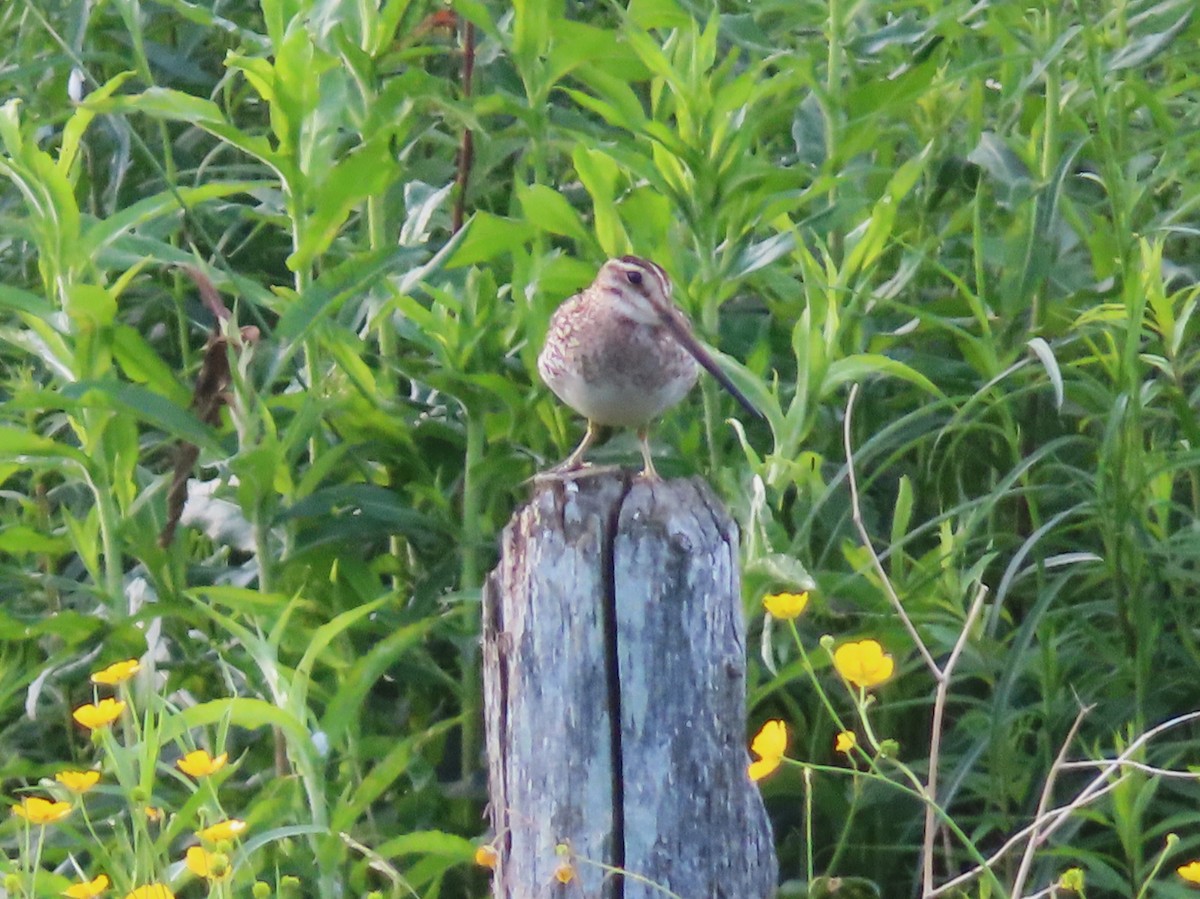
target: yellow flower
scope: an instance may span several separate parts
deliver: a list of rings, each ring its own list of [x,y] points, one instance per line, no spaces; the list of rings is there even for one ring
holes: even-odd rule
[[[499,857],[498,851],[492,845],[481,845],[475,850],[474,860],[477,865],[491,869],[494,869],[497,865]]]
[[[188,753],[177,762],[178,767],[186,774],[194,778],[198,778],[211,775],[222,769],[226,764],[228,757],[228,753],[223,753],[215,758],[211,757],[206,750],[196,750]]]
[[[100,778],[100,772],[93,770],[80,771],[66,770],[57,773],[54,778],[71,792],[80,795],[89,791],[97,784]]]
[[[125,702],[110,698],[106,698],[95,704],[85,704],[76,709],[73,714],[74,720],[84,727],[93,730],[109,726],[119,718],[125,708]]]
[[[835,751],[849,754],[857,746],[857,741],[856,734],[851,731],[843,731],[837,734],[835,742]]]
[[[575,867],[569,862],[562,862],[555,868],[554,875],[557,881],[562,884],[569,884],[575,877]]]
[[[782,620],[793,620],[803,613],[809,602],[809,593],[806,591],[801,593],[782,593],[772,594],[764,597],[763,602],[765,608],[774,618]]]
[[[141,665],[135,658],[115,663],[91,675],[91,682],[98,685],[117,686],[127,681],[140,671]]]
[[[1062,891],[1072,892],[1082,894],[1084,890],[1085,881],[1083,869],[1076,867],[1072,867],[1063,872],[1059,879],[1058,886]]]
[[[1192,883],[1200,884],[1200,861],[1192,861],[1187,864],[1178,868],[1177,873],[1184,879]]]
[[[841,676],[852,684],[864,688],[876,686],[890,678],[894,671],[894,661],[892,657],[883,652],[882,646],[875,640],[869,639],[858,642],[846,643],[836,649],[834,653],[834,665]]]
[[[62,895],[71,899],[93,899],[107,890],[109,885],[109,879],[105,874],[101,874],[91,881],[84,881],[74,884],[63,891]]]
[[[153,883],[136,888],[125,896],[124,899],[176,899],[173,893],[166,885],[159,883]]]
[[[764,724],[751,743],[751,751],[761,758],[748,765],[748,774],[752,780],[757,781],[767,776],[779,767],[786,751],[788,737],[785,723],[781,720],[771,720]]]
[[[196,833],[201,840],[208,842],[232,841],[247,828],[246,822],[238,819],[229,819],[214,824]]]
[[[218,880],[228,878],[232,872],[228,857],[221,853],[212,853],[200,846],[192,846],[187,851],[185,857],[185,864],[192,873],[199,877]]]
[[[13,813],[31,823],[43,826],[54,823],[66,817],[70,812],[72,807],[70,803],[53,801],[40,797],[27,797],[18,804],[12,806]]]
[[[162,809],[157,807],[147,805],[142,810],[148,821],[156,823],[161,821],[164,816]]]

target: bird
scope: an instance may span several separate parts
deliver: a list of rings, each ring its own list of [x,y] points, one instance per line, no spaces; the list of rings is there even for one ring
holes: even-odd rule
[[[691,323],[672,298],[672,282],[662,266],[631,254],[605,261],[591,285],[561,303],[551,318],[545,342],[536,363],[541,378],[558,398],[585,418],[588,426],[582,441],[564,461],[550,470],[551,474],[564,474],[584,467],[584,457],[603,426],[636,429],[643,459],[642,478],[660,480],[649,451],[648,432],[651,421],[681,401],[696,383],[702,366],[752,415],[762,415],[738,389],[693,334]]]

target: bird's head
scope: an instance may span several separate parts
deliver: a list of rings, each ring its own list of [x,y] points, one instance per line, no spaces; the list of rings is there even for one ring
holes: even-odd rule
[[[615,305],[618,311],[627,318],[645,324],[659,324],[673,312],[672,284],[665,271],[654,262],[631,255],[621,257],[608,260],[600,269],[593,286],[601,291],[606,300]]]

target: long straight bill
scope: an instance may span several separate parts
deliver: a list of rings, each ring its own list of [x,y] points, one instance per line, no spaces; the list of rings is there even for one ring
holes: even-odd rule
[[[672,316],[662,316],[664,323],[679,342],[705,370],[709,372],[728,393],[749,413],[759,419],[764,416],[731,381],[708,352],[693,335],[689,327]]]

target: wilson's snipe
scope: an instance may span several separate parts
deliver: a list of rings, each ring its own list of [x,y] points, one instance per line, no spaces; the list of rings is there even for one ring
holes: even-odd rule
[[[659,414],[679,402],[695,384],[702,365],[753,415],[759,414],[693,335],[689,320],[671,299],[672,283],[659,265],[632,255],[606,261],[590,286],[562,303],[553,315],[544,346],[538,360],[538,370],[548,386],[565,403],[587,418],[587,432],[578,447],[553,472],[571,471],[580,467],[585,453],[595,439],[598,426],[634,427],[637,431],[644,462],[642,476],[657,479],[648,444],[648,426]]]

